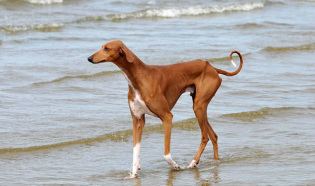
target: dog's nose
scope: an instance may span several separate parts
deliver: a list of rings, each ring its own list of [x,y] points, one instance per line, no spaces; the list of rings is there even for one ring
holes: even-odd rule
[[[92,63],[93,63],[93,60],[91,55],[89,58],[88,56],[88,61]]]

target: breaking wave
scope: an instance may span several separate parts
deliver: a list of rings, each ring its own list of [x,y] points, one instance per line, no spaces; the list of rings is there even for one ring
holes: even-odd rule
[[[262,8],[266,5],[262,2],[257,2],[259,3],[253,3],[237,4],[222,6],[217,5],[208,7],[197,6],[193,7],[181,8],[173,8],[153,9],[149,9],[130,13],[120,14],[114,14],[109,17],[113,20],[122,20],[136,18],[171,18],[185,16],[195,16],[211,14],[228,12],[241,11],[248,11],[256,9]]]
[[[32,4],[43,4],[41,5],[46,4],[50,4],[59,3],[63,3],[63,0],[23,0],[25,1]]]
[[[232,12],[247,11],[264,8],[267,5],[272,4],[275,2],[265,1],[260,2],[255,2],[239,4],[219,5],[215,5],[206,7],[202,6],[196,6],[180,8],[175,7],[169,8],[152,8],[133,12],[104,15],[87,16],[76,19],[75,20],[58,23],[35,24],[31,25],[7,25],[0,27],[0,30],[4,32],[13,34],[16,33],[29,31],[52,32],[60,31],[65,25],[80,23],[84,23],[94,21],[122,21],[132,19],[143,19],[166,18],[171,18],[187,16],[199,16],[215,14]],[[21,2],[27,2],[35,4],[43,4],[62,3],[64,0],[21,0]],[[6,2],[7,0],[3,1]]]
[[[1,2],[10,3],[18,4],[25,3],[35,4],[42,5],[47,5],[59,3],[63,3],[63,0],[0,0],[0,4]]]
[[[251,11],[251,10],[263,8],[265,4],[270,3],[267,0],[266,2],[248,3],[241,4],[223,5],[215,5],[207,7],[200,6],[196,6],[183,8],[159,8],[161,9],[154,8],[143,10],[127,13],[116,14],[92,16],[88,16],[80,19],[75,22],[79,23],[81,22],[98,21],[102,21],[106,20],[113,21],[122,21],[132,19],[139,19],[143,18],[143,19],[166,18],[171,18],[187,16],[198,16],[214,14],[229,12],[244,11]]]

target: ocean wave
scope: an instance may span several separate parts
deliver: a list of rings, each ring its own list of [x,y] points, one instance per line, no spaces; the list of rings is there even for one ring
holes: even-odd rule
[[[212,63],[217,63],[228,62],[229,61],[229,57],[227,56],[223,57],[211,58],[205,59],[208,61]]]
[[[196,16],[212,14],[229,12],[240,11],[249,11],[251,10],[263,8],[266,4],[263,2],[259,2],[257,3],[253,3],[237,4],[222,6],[216,5],[208,7],[197,6],[193,7],[181,8],[173,8],[151,9],[143,10],[139,11],[130,13],[118,14],[111,15],[109,16],[113,21],[118,20],[123,20],[135,18],[171,18],[185,16]]]
[[[10,154],[25,153],[37,151],[45,151],[67,147],[78,145],[88,145],[106,141],[117,141],[115,142],[127,141],[132,135],[133,134],[132,129],[128,129],[126,130],[118,131],[94,137],[74,140],[57,143],[40,145],[36,146],[20,147],[16,147],[0,148],[0,154]],[[185,120],[178,122],[173,123],[173,128],[175,128],[183,130],[193,130],[197,129],[198,126],[195,119],[187,119],[189,120]],[[163,130],[163,126],[160,124],[156,124],[158,125],[150,125],[145,127],[144,129],[144,133],[147,134],[157,133],[161,133],[165,130]]]
[[[25,1],[32,4],[43,4],[41,5],[47,4],[62,3],[63,3],[63,0],[23,0]]]
[[[241,24],[235,25],[236,28],[245,29],[253,29],[262,28],[266,27],[266,25],[257,23],[244,23],[246,24]]]
[[[267,22],[258,23],[252,22],[247,23],[239,24],[234,25],[234,27],[242,29],[256,29],[270,27],[280,26],[284,26],[289,27],[287,26],[292,26],[291,24],[281,23],[267,21]]]
[[[313,88],[308,88],[302,91],[305,92],[310,93],[314,93],[315,95],[315,87]]]
[[[104,15],[99,15],[95,16],[87,16],[79,19],[73,22],[78,23],[82,23],[94,21],[101,21],[110,20],[110,18],[108,16]]]
[[[122,21],[132,19],[138,19],[171,18],[187,16],[198,16],[230,12],[245,11],[249,11],[263,8],[267,5],[272,4],[275,2],[267,1],[263,1],[261,2],[255,2],[239,4],[221,5],[215,5],[206,7],[202,6],[197,6],[182,8],[175,8],[177,7],[169,8],[159,8],[161,9],[154,8],[136,11],[134,12],[114,14],[104,15],[99,15],[82,17],[72,21],[57,23],[36,24],[30,25],[8,25],[0,27],[0,30],[4,32],[13,34],[16,33],[29,31],[52,32],[60,31],[65,25],[69,25],[79,23],[84,23],[94,21]],[[62,3],[64,0],[23,0],[30,3],[37,4],[43,4]]]
[[[48,81],[44,81],[40,82],[32,83],[31,86],[36,87],[44,86],[46,85],[60,83],[71,80],[75,79],[88,80],[92,80],[98,78],[107,76],[111,76],[115,74],[121,73],[122,72],[118,70],[116,71],[105,71],[92,74],[80,75],[69,76],[65,76]]]
[[[128,141],[132,136],[132,129],[123,130],[110,133],[88,138],[71,140],[57,143],[40,145],[36,146],[20,147],[16,147],[0,148],[0,154],[10,154],[25,153],[37,151],[46,151],[68,147],[79,145],[89,145],[106,141],[113,141],[117,142]],[[315,112],[315,108],[286,107],[280,107],[278,108],[264,108],[253,111],[225,114],[218,118],[214,118],[214,120],[220,121],[220,117],[221,118],[237,119],[246,122],[254,121],[258,119],[262,119],[271,116],[276,116],[280,114],[295,113],[303,113],[308,112],[313,113]],[[172,126],[173,129],[193,131],[198,130],[199,127],[195,118],[174,122]],[[160,124],[156,124],[154,125],[148,125],[144,128],[144,132],[146,135],[158,133],[163,133],[163,126]],[[223,160],[227,162],[232,162],[236,161],[234,156]],[[262,153],[258,151],[255,156],[260,156],[264,157],[269,155],[268,154]],[[248,159],[245,157],[241,158],[242,159]]]
[[[53,149],[61,148],[70,146],[86,144],[90,144],[104,141],[108,140],[117,141],[122,141],[132,135],[132,130],[130,129],[131,130],[119,131],[114,133],[108,134],[106,134],[90,138],[81,139],[51,144],[42,145],[25,147],[17,147],[1,148],[0,150],[0,154],[14,153],[23,153],[37,151],[43,151]]]
[[[44,24],[26,25],[9,25],[0,27],[0,30],[4,32],[12,34],[22,32],[32,31],[47,32],[54,32],[58,31],[64,27],[64,24],[60,23],[52,23],[48,24]]]
[[[249,111],[236,113],[225,114],[220,117],[226,118],[230,118],[237,119],[242,121],[249,122],[255,121],[261,119],[263,119],[270,116],[276,116],[280,114],[284,114],[288,113],[295,112],[302,110],[314,110],[315,108],[308,108],[290,107],[282,107],[274,108],[267,107],[257,110],[253,111]]]
[[[305,44],[294,46],[288,46],[276,47],[270,46],[263,49],[261,50],[263,51],[272,53],[273,52],[277,52],[277,53],[281,52],[285,53],[286,52],[303,51],[314,51],[315,49],[315,43],[308,43],[310,44]]]
[[[208,61],[211,63],[223,63],[230,64],[230,60],[228,55],[224,57],[206,58],[208,59],[204,59]],[[246,53],[242,53],[243,58],[244,57],[247,56],[251,54],[250,52]],[[233,55],[233,59],[236,58],[234,59],[239,59],[237,55]]]
[[[63,0],[0,0],[0,4],[1,2],[8,3],[12,3],[17,4],[22,3],[26,3],[38,5],[47,5],[54,4],[63,3]]]
[[[112,76],[116,74],[122,73],[122,71],[118,70],[114,70],[116,71],[105,71],[99,72],[92,74],[77,75],[69,76],[65,76],[54,79],[48,81],[36,82],[31,84],[32,87],[39,87],[51,84],[55,84],[60,83],[67,81],[78,79],[85,80],[93,80],[99,78],[108,76]],[[205,59],[212,63],[220,63],[227,62],[225,63],[229,64],[229,57],[220,57],[216,58],[213,58]],[[242,55],[245,56],[249,54],[247,53],[245,54]],[[233,57],[237,58],[236,56]]]
[[[208,7],[198,6],[182,8],[170,8],[150,9],[142,10],[134,12],[117,14],[104,15],[90,16],[84,17],[77,20],[76,23],[79,23],[93,21],[120,21],[132,19],[151,18],[171,18],[187,16],[199,16],[213,14],[229,12],[242,11],[248,11],[256,9],[263,8],[267,2],[260,2],[256,3],[251,3],[237,4],[221,6],[217,5],[212,6]]]
[[[224,157],[221,160],[222,163],[227,164],[232,164],[238,162],[254,160],[268,158],[273,155],[261,149],[253,147],[244,147],[240,149],[237,149],[234,153]]]

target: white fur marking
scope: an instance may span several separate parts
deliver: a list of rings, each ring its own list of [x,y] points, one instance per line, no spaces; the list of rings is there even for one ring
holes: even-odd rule
[[[140,143],[137,143],[133,148],[133,163],[131,176],[136,176],[137,174],[137,172],[140,167],[140,145],[141,147]]]
[[[237,66],[236,64],[233,60],[232,58],[231,62],[234,67],[238,67]]]
[[[197,161],[196,160],[192,160],[188,167],[188,168],[192,168],[197,167]]]
[[[144,114],[148,114],[154,116],[156,115],[152,113],[148,108],[142,98],[139,92],[135,89],[133,89],[135,94],[135,96],[133,100],[129,102],[129,104],[133,114],[138,118],[142,118],[140,117]]]
[[[169,165],[171,165],[173,169],[179,170],[180,168],[178,164],[172,159],[171,154],[166,154],[168,155],[164,155],[165,160],[167,161]]]
[[[129,105],[132,112],[137,118],[142,118],[140,117],[144,114],[148,114],[153,116],[157,116],[153,113],[152,113],[146,105],[141,96],[138,90],[134,88],[131,81],[129,79],[125,73],[124,75],[125,77],[128,82],[128,83],[133,90],[135,94],[135,95],[134,99],[129,102]]]

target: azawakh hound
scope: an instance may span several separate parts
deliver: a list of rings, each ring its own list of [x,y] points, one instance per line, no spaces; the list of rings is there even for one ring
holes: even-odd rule
[[[163,124],[165,136],[164,139],[164,157],[170,166],[176,170],[180,169],[179,165],[172,159],[170,149],[172,120],[173,116],[171,111],[181,94],[188,91],[192,97],[193,101],[193,109],[201,130],[201,142],[198,150],[188,168],[196,167],[205,148],[207,143],[210,139],[213,145],[214,159],[219,160],[217,139],[218,137],[208,122],[207,113],[207,108],[209,103],[214,96],[221,84],[222,80],[218,75],[221,74],[228,76],[233,76],[237,74],[241,71],[243,64],[243,59],[241,54],[237,51],[232,51],[229,56],[232,64],[236,67],[232,57],[234,53],[238,55],[240,62],[239,66],[234,72],[230,72],[213,67],[208,61],[202,60],[195,60],[169,65],[148,65],[144,63],[119,40],[113,40],[103,45],[100,49],[88,58],[91,63],[96,64],[103,62],[112,62],[118,66],[123,72],[129,84],[128,101],[133,123],[133,164],[130,178],[136,177],[140,166],[140,147],[143,129],[145,122],[145,114],[147,114],[160,118]]]

